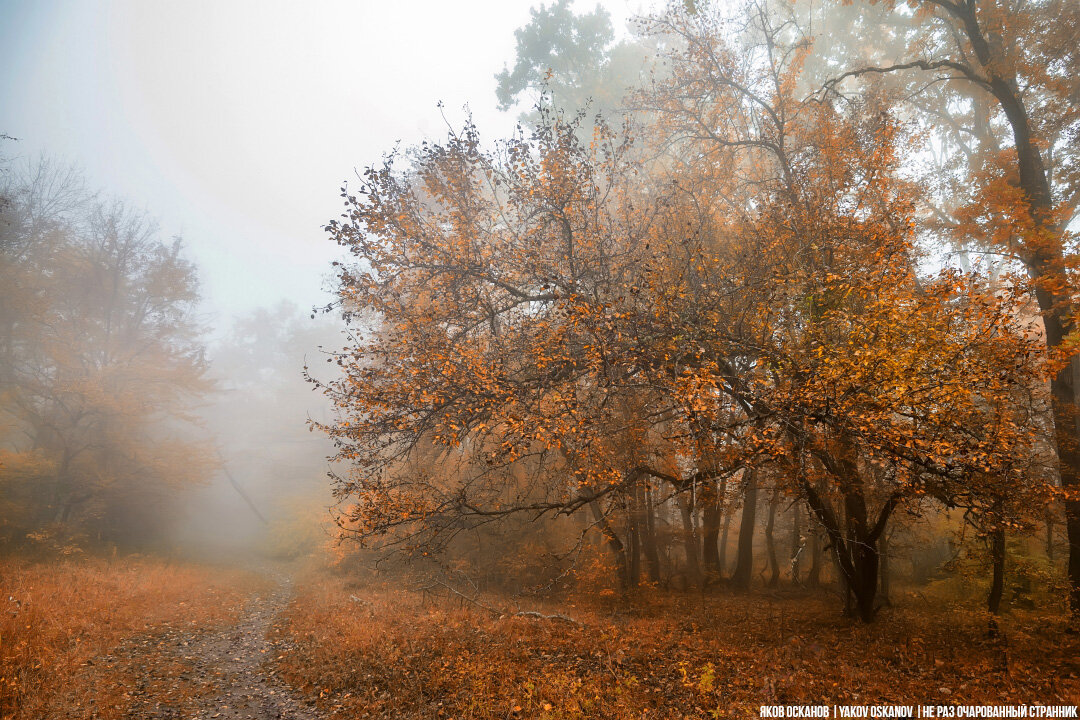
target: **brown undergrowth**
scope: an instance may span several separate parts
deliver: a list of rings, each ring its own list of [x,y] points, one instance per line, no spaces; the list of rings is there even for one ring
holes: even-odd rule
[[[597,597],[570,599],[542,610],[547,614],[562,612],[583,624],[509,614],[500,616],[452,597],[434,599],[372,582],[361,588],[340,578],[318,576],[305,581],[284,622],[275,631],[281,646],[280,668],[291,684],[320,697],[323,708],[338,718],[664,718],[757,717],[760,705],[825,703],[850,704],[924,703],[941,704],[1074,703],[1080,696],[1080,641],[1065,634],[1062,616],[1036,613],[1007,615],[998,638],[987,637],[985,616],[960,607],[933,609],[915,597],[901,607],[885,610],[874,625],[866,626],[838,616],[835,598],[820,594],[642,596],[628,601]]]
[[[158,651],[165,638],[182,630],[195,631],[233,620],[247,595],[262,582],[253,575],[235,571],[172,563],[152,558],[126,558],[118,560],[87,559],[32,563],[18,560],[0,560],[0,587],[3,615],[0,619],[0,719],[13,720],[52,718],[124,718],[139,693],[151,693],[164,697],[190,691],[169,668],[154,668],[162,687],[140,687],[147,666],[168,662]]]

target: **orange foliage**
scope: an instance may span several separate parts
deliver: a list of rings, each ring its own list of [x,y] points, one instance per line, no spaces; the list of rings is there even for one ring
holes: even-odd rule
[[[661,143],[669,157],[651,163],[630,134],[600,127],[587,147],[564,118],[544,116],[529,139],[520,136],[485,152],[473,127],[418,150],[407,172],[389,162],[366,172],[360,192],[346,195],[347,213],[327,229],[359,262],[340,271],[339,295],[348,315],[377,321],[337,358],[344,377],[325,388],[342,412],[341,423],[322,426],[338,444],[344,471],[335,490],[347,503],[343,527],[362,538],[406,535],[430,547],[468,527],[515,513],[566,514],[589,508],[599,523],[618,509],[640,514],[642,478],[658,480],[677,495],[751,467],[769,467],[783,492],[804,498],[825,527],[866,621],[874,615],[878,540],[895,508],[932,500],[996,515],[982,524],[1003,527],[1053,494],[1047,478],[1035,474],[1040,427],[1031,419],[1046,406],[1043,342],[1030,322],[1026,279],[956,271],[920,272],[915,209],[921,190],[900,177],[906,137],[884,97],[848,104],[801,98],[797,87],[807,49],[801,42],[774,54],[784,35],[762,19],[757,53],[743,53],[716,26],[677,11],[655,21],[660,31],[678,37],[670,79],[644,96],[662,119],[646,140]],[[615,553],[623,552],[613,529],[602,527]]]

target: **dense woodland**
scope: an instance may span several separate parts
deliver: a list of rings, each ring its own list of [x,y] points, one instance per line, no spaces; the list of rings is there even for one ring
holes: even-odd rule
[[[1073,0],[776,0],[672,3],[618,31],[607,12],[559,0],[533,9],[488,103],[520,115],[516,133],[492,139],[475,122],[447,123],[443,139],[391,150],[340,188],[343,211],[323,228],[344,258],[329,269],[335,301],[310,312],[288,303],[250,313],[215,331],[200,308],[198,268],[148,215],[91,189],[78,171],[47,157],[27,161],[4,134],[0,182],[0,587],[10,606],[0,625],[0,717],[174,717],[238,705],[222,677],[264,702],[261,717],[752,717],[762,703],[927,701],[1066,702],[1078,690],[1075,637],[1080,628],[1080,150],[1080,4]]]

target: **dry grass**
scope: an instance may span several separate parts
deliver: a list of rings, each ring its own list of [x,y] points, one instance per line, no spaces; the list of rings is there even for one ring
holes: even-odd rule
[[[1002,622],[1003,638],[987,638],[985,616],[959,608],[933,610],[913,597],[904,608],[888,610],[869,628],[838,616],[834,598],[818,595],[642,597],[630,603],[600,598],[567,600],[547,612],[561,611],[584,623],[581,628],[562,622],[494,614],[447,599],[434,601],[383,585],[358,589],[340,578],[314,577],[306,581],[279,633],[284,658],[280,666],[289,682],[317,696],[335,718],[662,718],[755,717],[762,704],[1009,703],[1074,703],[1080,695],[1080,641],[1064,634],[1061,616],[1016,613]]]
[[[0,562],[0,601],[3,613],[0,623],[0,718],[16,720],[56,717],[122,717],[131,704],[130,683],[133,668],[126,662],[106,663],[100,659],[127,641],[153,637],[168,628],[181,627],[201,628],[232,620],[257,580],[246,574],[142,558],[117,561],[87,560],[34,563],[10,560]],[[152,653],[155,643],[144,640],[141,644]],[[139,662],[153,661],[153,657],[140,657]]]

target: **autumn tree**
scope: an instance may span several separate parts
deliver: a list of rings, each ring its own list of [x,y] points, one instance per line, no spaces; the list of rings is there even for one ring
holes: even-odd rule
[[[704,196],[681,202],[678,195],[619,185],[630,175],[619,162],[621,146],[596,143],[608,155],[592,156],[557,122],[535,137],[536,149],[518,138],[497,158],[482,151],[471,127],[444,146],[425,146],[414,169],[401,175],[388,166],[368,172],[363,192],[349,196],[350,213],[329,230],[364,262],[341,273],[344,307],[376,312],[380,329],[339,357],[346,378],[326,388],[344,413],[341,423],[325,426],[350,466],[336,490],[351,501],[347,527],[366,537],[409,526],[429,537],[512,513],[569,513],[609,499],[632,498],[637,482],[653,477],[680,493],[703,481],[757,466],[809,503],[830,537],[862,618],[872,618],[877,584],[877,540],[897,505],[929,494],[946,503],[956,488],[970,488],[974,472],[991,474],[1032,441],[1001,398],[1002,388],[1027,383],[1033,350],[1014,321],[1016,297],[988,295],[979,279],[950,273],[922,279],[912,268],[914,240],[906,185],[887,179],[896,155],[887,126],[818,110],[793,136],[803,155],[771,193],[758,185],[757,207],[732,221],[723,202],[702,214]],[[449,486],[409,461],[419,453],[467,456],[473,469]],[[549,469],[524,485],[507,482],[506,468],[530,460]],[[600,526],[629,580],[632,558],[609,524]],[[839,512],[819,489],[824,485],[842,501]]]
[[[838,68],[834,63],[828,88],[845,96],[865,91],[868,83],[890,82],[899,86],[925,128],[938,158],[935,177],[928,181],[939,190],[926,204],[931,214],[927,230],[961,248],[989,252],[1021,266],[1030,277],[1047,345],[1055,360],[1049,367],[1053,423],[1070,549],[1068,566],[1074,622],[1080,613],[1080,439],[1076,432],[1077,401],[1075,340],[1076,291],[1074,238],[1070,228],[1078,212],[1076,139],[1080,128],[1080,111],[1076,102],[1080,35],[1080,7],[1067,0],[1016,2],[1005,0],[914,0],[857,6],[870,31],[883,40],[858,49]],[[870,48],[889,48],[891,52],[866,52]],[[832,5],[825,12],[849,12]]]
[[[762,12],[755,21],[760,45],[736,53],[714,17],[675,12],[657,20],[658,31],[679,34],[686,49],[672,59],[673,77],[650,95],[669,143],[686,143],[687,188],[698,188],[698,207],[711,200],[737,218],[728,247],[706,244],[695,269],[702,274],[711,258],[720,275],[681,289],[698,313],[713,305],[706,299],[716,286],[747,304],[765,293],[760,305],[737,307],[729,297],[714,315],[666,321],[704,349],[728,316],[743,322],[725,335],[742,340],[714,353],[729,364],[718,379],[712,369],[706,377],[746,409],[743,425],[781,417],[779,428],[764,424],[748,437],[770,438],[768,447],[742,441],[739,447],[789,462],[787,471],[828,532],[861,617],[871,618],[877,581],[876,543],[897,503],[927,493],[952,506],[957,488],[974,489],[978,472],[1015,466],[1004,446],[1023,457],[1036,443],[1025,404],[1009,394],[1015,386],[1037,395],[1039,354],[1032,346],[1034,332],[1023,323],[1023,281],[1000,293],[976,276],[919,277],[914,229],[914,188],[899,179],[898,129],[882,104],[839,108],[795,96],[805,48],[800,37]],[[838,490],[842,513],[832,510],[811,474]],[[929,392],[921,397],[888,388],[953,387],[951,377],[966,389]],[[719,186],[708,163],[702,168],[700,158],[724,165]],[[747,248],[726,263],[720,258],[745,242]],[[866,505],[876,493],[881,510],[870,516]],[[947,407],[954,422],[934,427]],[[962,367],[953,361],[967,355],[972,363]],[[651,307],[673,307],[675,301],[651,303]],[[994,427],[993,437],[971,437]],[[795,447],[776,446],[777,438]],[[867,362],[880,351],[880,362]]]
[[[24,541],[27,533],[68,538],[82,534],[113,540],[147,536],[160,518],[168,517],[172,490],[199,479],[206,466],[197,446],[183,439],[184,407],[207,389],[201,347],[193,314],[197,298],[195,267],[183,256],[180,241],[162,242],[152,221],[117,202],[100,201],[84,191],[76,175],[45,162],[30,166],[29,174],[11,173],[5,195],[11,199],[0,218],[5,282],[2,300],[4,369],[3,374],[5,529],[9,540]]]
[[[572,125],[550,115],[532,138],[516,137],[494,153],[483,151],[471,125],[444,144],[420,147],[412,168],[403,173],[388,164],[367,171],[361,192],[348,194],[349,213],[328,230],[361,261],[341,271],[340,291],[347,320],[366,312],[379,320],[377,332],[356,334],[357,343],[338,359],[345,378],[326,387],[344,414],[341,424],[324,427],[339,445],[339,458],[353,465],[338,483],[338,494],[360,500],[350,509],[350,525],[368,536],[411,524],[437,536],[455,531],[462,517],[476,522],[520,512],[557,513],[591,508],[616,556],[626,549],[604,520],[613,508],[600,506],[636,477],[609,436],[633,409],[605,390],[605,376],[617,372],[605,355],[606,338],[618,330],[595,309],[623,285],[643,219],[629,207],[605,202],[611,196],[628,192],[634,176],[626,159],[630,147],[612,134],[601,131],[591,149],[582,146]],[[467,470],[448,488],[427,473],[405,473],[409,456],[420,451],[457,457]],[[532,479],[524,485],[507,483],[518,472]]]
[[[403,533],[426,549],[476,524],[527,512],[540,519],[588,509],[617,562],[624,587],[635,584],[642,550],[648,561],[650,488],[665,487],[683,519],[687,572],[701,574],[694,502],[704,487],[706,503],[728,482],[764,483],[771,497],[805,501],[827,534],[857,615],[868,622],[876,614],[880,539],[895,511],[932,501],[953,507],[966,497],[988,502],[1021,479],[1036,494],[1044,488],[1014,460],[1030,454],[1038,436],[1024,411],[1038,401],[1043,358],[1036,332],[1024,320],[1027,285],[1019,276],[992,283],[979,271],[922,272],[915,217],[920,188],[900,177],[906,134],[885,97],[847,104],[800,96],[797,91],[809,45],[761,11],[734,45],[716,17],[677,9],[654,20],[653,31],[670,36],[672,78],[642,95],[657,124],[642,132],[644,151],[602,125],[588,146],[557,113],[544,116],[533,132],[486,151],[471,125],[442,144],[419,147],[404,170],[389,162],[366,172],[360,192],[344,192],[348,212],[327,230],[356,257],[338,276],[345,317],[375,318],[376,326],[338,356],[344,378],[324,386],[342,413],[340,422],[324,424],[345,467],[335,487],[345,504],[344,527],[365,538]]]

